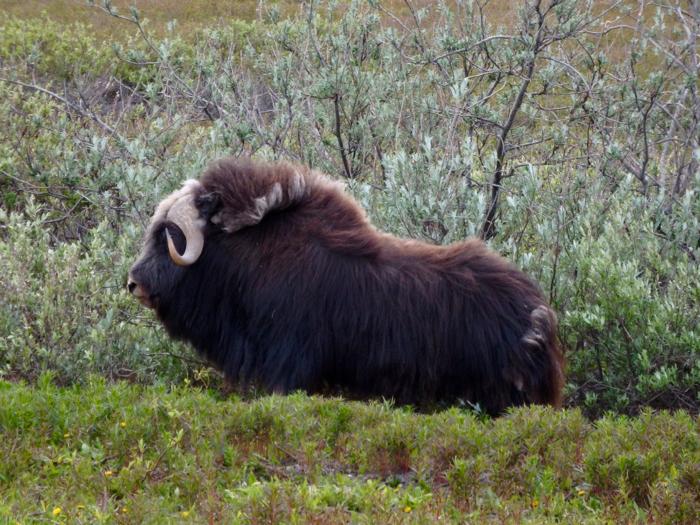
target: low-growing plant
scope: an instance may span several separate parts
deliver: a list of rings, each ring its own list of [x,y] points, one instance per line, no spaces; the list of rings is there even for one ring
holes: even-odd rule
[[[517,408],[499,419],[483,421],[457,408],[434,414],[419,414],[384,403],[360,403],[302,395],[260,397],[254,400],[222,399],[214,392],[181,385],[169,388],[109,382],[91,375],[82,386],[56,387],[55,376],[44,374],[32,385],[0,381],[0,519],[25,521],[48,519],[82,522],[189,521],[324,523],[470,522],[587,523],[613,522],[694,524],[700,517],[699,480],[700,438],[696,419],[683,412],[646,412],[637,418],[609,416],[591,424],[578,409],[558,411],[543,407]],[[336,443],[333,455],[326,454],[328,429],[334,427],[341,412],[353,421],[352,432]],[[409,470],[387,469],[386,458],[400,450],[410,451]],[[354,454],[365,447],[371,448],[360,464]],[[452,460],[446,463],[443,454],[449,449]]]

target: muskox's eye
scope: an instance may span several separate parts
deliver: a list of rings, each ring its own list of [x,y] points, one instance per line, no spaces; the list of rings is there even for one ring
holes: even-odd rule
[[[198,196],[196,200],[196,206],[199,211],[200,216],[210,221],[214,215],[221,209],[221,198],[219,194],[215,192],[210,192]]]
[[[183,254],[186,249],[186,239],[183,233],[179,227],[171,222],[167,222],[162,233],[164,239],[165,237],[165,229],[167,229],[172,239],[179,254]]]

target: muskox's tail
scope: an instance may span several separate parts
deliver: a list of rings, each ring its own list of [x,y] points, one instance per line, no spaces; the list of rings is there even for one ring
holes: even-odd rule
[[[556,332],[557,322],[555,313],[548,306],[542,305],[533,310],[530,314],[531,326],[521,339],[524,362],[525,375],[522,387],[530,403],[549,404],[557,407],[561,407],[564,378],[563,368],[564,364],[563,355],[559,346]]]

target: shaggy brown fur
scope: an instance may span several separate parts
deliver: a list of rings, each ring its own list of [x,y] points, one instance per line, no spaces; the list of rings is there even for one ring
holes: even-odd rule
[[[384,397],[421,406],[462,401],[479,405],[490,414],[499,414],[509,406],[533,403],[560,405],[563,380],[563,358],[556,339],[556,319],[536,285],[523,273],[475,238],[444,247],[389,236],[374,229],[357,203],[343,191],[342,185],[304,167],[287,164],[258,164],[245,160],[224,159],[213,164],[190,190],[204,224],[204,250],[193,266],[177,267],[169,260],[163,232],[168,222],[155,216],[143,255],[132,270],[133,279],[147,292],[148,299],[171,334],[189,341],[236,384],[256,384],[281,393],[301,389],[311,392],[339,391],[351,397]],[[184,250],[184,240],[180,234],[178,250]]]

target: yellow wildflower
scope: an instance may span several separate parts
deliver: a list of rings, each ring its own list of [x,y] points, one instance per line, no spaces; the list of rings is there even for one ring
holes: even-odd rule
[[[62,512],[62,509],[59,507],[54,507],[52,514],[54,517],[58,517]]]
[[[536,509],[539,505],[539,500],[536,498],[534,498],[531,503],[531,507],[534,509]]]
[[[579,489],[577,492],[578,496],[584,496],[586,493],[586,491],[582,489]]]
[[[182,517],[185,518],[189,517],[190,513],[189,511],[182,511],[181,514]]]
[[[120,423],[120,427],[123,428],[127,427],[126,426],[126,422],[125,421],[121,421]]]
[[[113,471],[111,470],[105,470],[104,473],[105,477],[111,477],[113,475]]]
[[[407,507],[404,507],[403,511],[406,513],[410,513],[412,510],[413,509],[409,506],[405,506]]]

